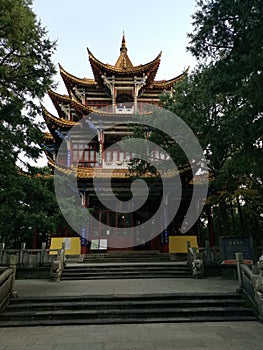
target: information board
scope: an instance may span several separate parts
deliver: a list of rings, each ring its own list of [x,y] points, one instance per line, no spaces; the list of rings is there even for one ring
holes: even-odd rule
[[[227,237],[219,237],[219,243],[221,255],[223,260],[228,260],[235,259],[235,253],[239,252],[243,253],[243,258],[246,259],[254,260],[253,245],[253,238],[250,236],[231,236]]]

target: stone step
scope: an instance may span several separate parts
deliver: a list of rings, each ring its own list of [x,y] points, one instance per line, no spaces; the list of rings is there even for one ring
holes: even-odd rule
[[[74,301],[74,310],[91,309],[96,309],[99,307],[105,307],[105,309],[121,309],[119,308],[132,309],[146,307],[152,309],[162,307],[165,309],[167,308],[198,307],[205,307],[217,305],[217,307],[224,307],[228,306],[237,307],[243,306],[243,300],[236,300],[226,299],[218,300],[211,298],[212,299],[200,300],[165,300],[165,304],[163,300],[129,301],[131,300],[124,301],[116,300],[110,301]],[[32,301],[25,301],[18,303],[13,303],[8,306],[7,313],[10,313],[22,311],[32,311],[51,310],[67,310],[72,309],[72,301],[58,301],[54,304],[47,301],[36,302]]]
[[[11,299],[9,306],[18,304],[31,302],[38,303],[44,301],[49,303],[68,302],[66,301],[77,302],[84,302],[88,301],[93,302],[104,301],[108,302],[115,301],[157,301],[159,300],[164,301],[175,300],[188,301],[195,300],[200,301],[212,299],[217,301],[221,301],[225,299],[232,301],[240,301],[244,302],[241,294],[233,293],[226,293],[222,292],[218,293],[214,292],[204,293],[203,292],[189,293],[182,292],[180,293],[169,293],[147,294],[131,294],[109,295],[85,295],[63,296],[49,296],[48,298],[42,297],[22,297]]]
[[[63,272],[61,279],[64,280],[71,280],[94,279],[111,279],[115,278],[119,279],[136,278],[161,278],[192,277],[192,273],[190,268],[186,264],[178,265],[170,263],[169,265],[149,265],[141,264],[133,265],[135,264],[127,265],[121,264],[111,265],[113,264],[91,265],[87,266],[83,265],[81,266],[77,264],[70,266],[66,266]]]
[[[168,270],[162,269],[112,269],[87,269],[79,270],[73,271],[75,270],[69,270],[65,269],[63,273],[64,276],[68,275],[87,274],[93,273],[94,274],[105,274],[109,273],[118,274],[123,274],[128,273],[133,274],[137,273],[140,274],[157,273],[155,274],[176,273],[185,273],[187,274],[192,272],[190,270],[182,269],[166,269]]]
[[[93,256],[169,256],[169,253],[161,253],[157,250],[140,250],[142,251],[136,250],[125,250],[121,251],[115,251],[99,252],[93,251],[95,252],[91,252],[85,255],[86,257]]]
[[[170,260],[158,259],[140,259],[142,258],[136,259],[129,259],[131,258],[125,259],[120,258],[116,258],[114,259],[96,259],[98,260],[91,259],[93,260],[84,259],[83,263],[105,263],[103,262],[111,263],[115,263],[132,262],[160,262],[165,261],[163,262],[167,262]],[[81,264],[80,262],[79,264]]]
[[[37,321],[33,319],[29,319],[5,321],[0,321],[0,327],[25,327],[48,326],[58,326],[89,325],[93,325],[126,324],[138,324],[161,323],[178,323],[211,322],[226,322],[257,321],[258,319],[253,315],[228,315],[227,317],[224,315],[205,315],[197,316],[197,315],[189,317],[188,316],[176,317],[144,317],[146,318],[138,317],[139,318],[132,317],[128,319],[118,318],[114,317],[114,318],[80,319],[62,319],[64,320],[56,319],[45,319]]]
[[[115,266],[111,267],[111,266],[107,267],[107,266],[96,266],[92,267],[74,268],[69,268],[65,267],[64,270],[64,274],[80,273],[93,272],[146,272],[190,272],[191,270],[190,268],[184,267],[159,267],[155,266],[149,267],[127,267],[119,266],[121,267]]]
[[[145,251],[138,252],[134,251],[122,251],[124,252],[120,252],[96,253],[86,254],[83,260],[84,263],[101,262],[132,262],[139,261],[137,262],[144,261],[152,262],[155,261],[155,262],[162,261],[170,261],[170,255],[167,253],[161,253],[154,251],[145,252]]]
[[[116,279],[120,280],[123,279],[153,279],[158,277],[159,278],[189,278],[193,276],[191,276],[179,274],[175,275],[176,274],[170,274],[158,276],[155,275],[157,274],[150,274],[146,275],[140,274],[142,275],[137,274],[132,276],[118,275],[113,275],[107,274],[109,275],[100,275],[80,276],[65,276],[60,279],[63,281],[72,281],[87,280]]]
[[[50,297],[42,298],[25,298],[11,299],[10,303],[4,313],[0,314],[0,327],[23,326],[53,325],[96,324],[137,323],[168,322],[195,322],[200,321],[204,322],[215,321],[232,321],[255,320],[257,319],[249,308],[245,307],[243,300],[240,295],[236,294],[216,293],[199,294],[189,293],[175,293],[171,294],[119,296],[114,295],[102,296]]]
[[[162,267],[168,268],[166,267],[185,268],[189,268],[189,266],[185,263],[162,262],[140,262],[136,263],[132,262],[130,263],[126,262],[116,263],[106,262],[108,263],[88,264],[90,263],[84,264],[67,264],[66,267],[68,268],[81,269],[87,267],[92,268],[96,268],[96,267],[100,268],[102,266],[119,268],[117,267],[132,267],[136,268],[143,267],[141,268],[153,267],[164,268]]]
[[[205,306],[203,307],[199,307],[193,308],[189,307],[173,308],[166,308],[165,311],[162,307],[158,308],[143,309],[139,308],[126,309],[88,309],[90,310],[84,309],[76,310],[71,308],[70,310],[65,309],[53,310],[39,310],[35,312],[31,310],[27,311],[22,310],[15,313],[13,312],[6,312],[1,316],[1,320],[10,319],[15,320],[22,319],[26,317],[34,317],[34,319],[39,319],[46,317],[53,319],[68,318],[99,318],[100,316],[107,317],[122,316],[126,318],[133,317],[139,317],[140,315],[156,317],[161,315],[177,317],[188,315],[189,318],[192,315],[212,314],[213,315],[217,314],[232,315],[251,315],[251,310],[247,308],[241,307],[229,306],[225,307],[221,306]]]

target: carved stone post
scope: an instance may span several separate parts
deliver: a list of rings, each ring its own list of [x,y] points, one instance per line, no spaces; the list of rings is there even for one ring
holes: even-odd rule
[[[240,264],[243,263],[243,253],[239,252],[235,253],[237,265],[237,272],[239,284],[240,284],[240,288],[242,289],[242,277],[240,268]]]
[[[196,260],[197,258],[197,248],[195,247],[192,248],[193,252],[193,259]]]
[[[4,261],[4,255],[5,243],[0,243],[0,265],[4,263],[3,259]]]
[[[260,321],[263,322],[263,253],[262,255],[259,259],[258,264],[257,262],[259,273],[259,277],[255,283],[255,300],[257,304],[258,308],[258,316]]]
[[[50,273],[50,277],[52,281],[54,281],[59,282],[64,268],[65,262],[65,242],[63,242],[62,245],[62,249],[59,250],[58,253],[56,260],[53,262]]]
[[[189,240],[188,242],[187,240],[187,262],[189,266],[191,264],[190,255],[191,255],[189,249],[191,245]]]
[[[26,247],[26,243],[21,243],[21,246],[19,258],[19,263],[22,264],[23,264],[24,252],[24,251]]]
[[[44,264],[45,260],[45,256],[46,250],[45,252],[46,248],[46,242],[43,242],[41,248],[40,261],[40,265]]]
[[[16,260],[18,260],[16,255],[10,255],[9,259],[9,263],[10,267],[13,271],[12,275],[11,288],[10,292],[12,297],[17,297],[17,292],[15,290],[15,285],[16,269],[16,265],[18,261]]]

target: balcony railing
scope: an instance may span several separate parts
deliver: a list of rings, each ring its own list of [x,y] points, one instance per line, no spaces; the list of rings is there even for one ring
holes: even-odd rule
[[[117,105],[115,109],[115,112],[118,114],[134,114],[134,106],[121,106]]]
[[[105,169],[128,169],[129,167],[132,163],[129,161],[106,161],[104,160],[102,164],[102,168]]]

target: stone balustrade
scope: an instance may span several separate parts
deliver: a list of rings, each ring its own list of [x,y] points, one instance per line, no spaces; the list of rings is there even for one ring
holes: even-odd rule
[[[10,266],[10,257],[15,260],[16,264],[17,265],[26,267],[47,266],[51,265],[56,258],[57,251],[54,251],[55,254],[52,254],[52,250],[46,248],[46,243],[42,243],[41,249],[26,249],[26,243],[21,243],[20,249],[6,249],[4,243],[0,243],[0,266]]]

